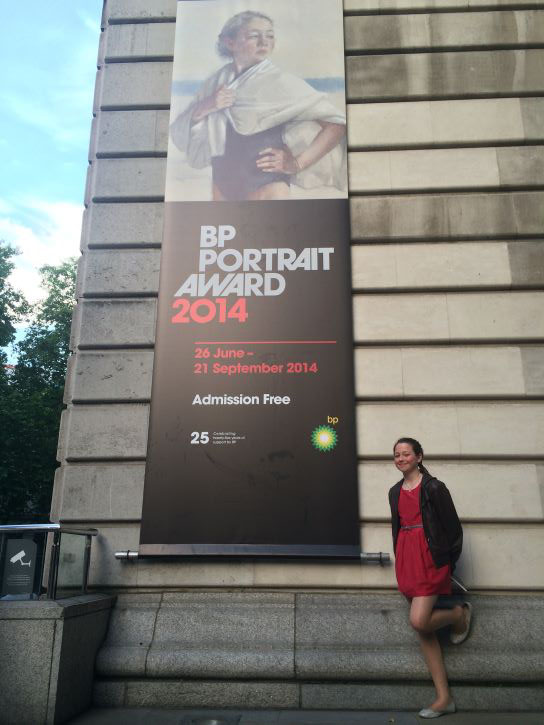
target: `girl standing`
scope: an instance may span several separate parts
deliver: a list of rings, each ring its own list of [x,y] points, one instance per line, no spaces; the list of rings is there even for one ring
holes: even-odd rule
[[[423,465],[423,450],[418,440],[403,437],[396,442],[394,448],[394,463],[404,477],[388,491],[391,510],[393,543],[396,560],[395,565],[398,587],[410,603],[410,623],[418,633],[423,654],[436,689],[437,697],[430,707],[420,711],[420,717],[428,719],[455,712],[456,708],[450,693],[440,644],[434,631],[451,624],[450,640],[457,645],[467,638],[471,623],[472,608],[470,604],[456,605],[452,610],[433,610],[439,595],[451,594],[451,574],[462,548],[462,529],[450,494],[444,483],[433,477]]]

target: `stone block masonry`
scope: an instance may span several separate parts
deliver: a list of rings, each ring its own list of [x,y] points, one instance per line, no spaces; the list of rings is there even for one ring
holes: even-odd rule
[[[431,470],[452,484],[471,544],[461,563],[472,587],[540,591],[544,583],[529,562],[543,555],[541,477],[544,430],[542,426],[543,292],[544,177],[541,22],[544,3],[449,0],[439,6],[429,0],[345,0],[350,164],[356,386],[360,471],[362,546],[388,550],[386,489],[396,474],[387,464],[391,441],[407,432],[423,439]],[[114,549],[136,548],[145,456],[163,216],[164,176],[175,8],[174,0],[108,0],[105,7],[97,84],[76,310],[59,453],[62,466],[56,481],[53,512],[62,521],[100,522],[104,533],[93,555],[92,580],[97,587],[211,583],[222,565],[172,567],[140,561],[129,571],[119,562],[106,560]],[[369,588],[394,585],[392,572],[339,566],[331,578],[331,566],[309,565],[306,572],[293,563],[226,567],[218,580],[251,586],[351,586]],[[487,552],[494,550],[494,567],[486,565]]]

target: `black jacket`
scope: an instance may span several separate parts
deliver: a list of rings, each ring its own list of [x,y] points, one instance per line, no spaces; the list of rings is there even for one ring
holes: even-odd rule
[[[428,472],[424,472],[420,488],[420,504],[424,533],[428,543],[431,555],[437,568],[449,563],[453,571],[455,564],[461,553],[463,534],[461,525],[450,494],[445,484],[432,476]],[[395,553],[400,525],[400,520],[398,512],[398,504],[402,483],[402,479],[389,490],[389,501],[391,509],[393,545]]]

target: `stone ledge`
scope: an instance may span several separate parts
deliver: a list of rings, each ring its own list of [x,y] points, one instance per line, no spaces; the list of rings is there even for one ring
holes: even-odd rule
[[[128,667],[131,675],[146,675],[150,677],[199,677],[203,671],[210,677],[228,677],[238,679],[250,679],[254,677],[283,678],[294,677],[293,647],[294,629],[294,595],[277,593],[222,593],[196,592],[192,593],[165,593],[160,602],[148,602],[148,596],[140,604],[136,595],[129,599],[123,598],[114,613],[109,635],[97,661],[98,672],[102,675],[125,675]]]
[[[121,599],[114,612],[108,638],[98,657],[98,675],[104,677],[147,677],[144,689],[166,678],[193,682],[213,678],[242,682],[246,680],[323,681],[364,682],[426,680],[427,673],[420,654],[417,636],[409,626],[407,606],[398,594],[373,594],[249,592],[195,592],[164,594],[161,601],[148,602],[149,595],[132,594],[130,599]],[[544,681],[544,632],[540,626],[544,613],[544,596],[471,595],[475,610],[473,633],[463,648],[451,645],[443,632],[445,662],[452,679],[476,683],[535,683]]]
[[[420,656],[417,637],[408,625],[406,605],[395,595],[306,594],[297,594],[296,633],[296,669],[298,678],[326,680],[333,679],[356,680],[379,679],[403,680],[426,678],[426,668]],[[538,624],[544,613],[544,599],[539,597],[498,597],[470,596],[475,608],[474,626],[470,638],[462,648],[452,646],[445,636],[444,658],[451,678],[468,681],[523,682],[544,680],[544,633]]]
[[[0,601],[0,679],[2,690],[1,723],[24,724],[65,722],[90,706],[95,657],[106,633],[111,606],[116,598],[98,593],[51,602],[46,600],[29,602],[11,601]]]
[[[42,600],[36,601],[4,600],[0,601],[0,620],[59,619],[67,619],[111,608],[114,604],[117,597],[104,594],[88,594],[57,600]]]

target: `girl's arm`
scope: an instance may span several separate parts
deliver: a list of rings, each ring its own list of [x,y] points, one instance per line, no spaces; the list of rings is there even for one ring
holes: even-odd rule
[[[279,172],[287,174],[296,174],[313,165],[336,146],[345,135],[346,131],[346,125],[319,121],[321,129],[307,149],[295,157],[286,146],[280,149],[267,148],[260,152],[260,157],[256,163],[261,170],[267,172]]]
[[[463,535],[462,527],[450,493],[445,484],[441,482],[437,481],[438,486],[432,498],[432,504],[444,530],[450,546],[450,554],[452,565],[452,569],[460,555],[462,549]]]
[[[346,126],[342,124],[323,122],[318,122],[322,129],[316,136],[308,148],[296,157],[299,172],[311,166],[318,161],[338,144],[345,135],[346,131]]]

